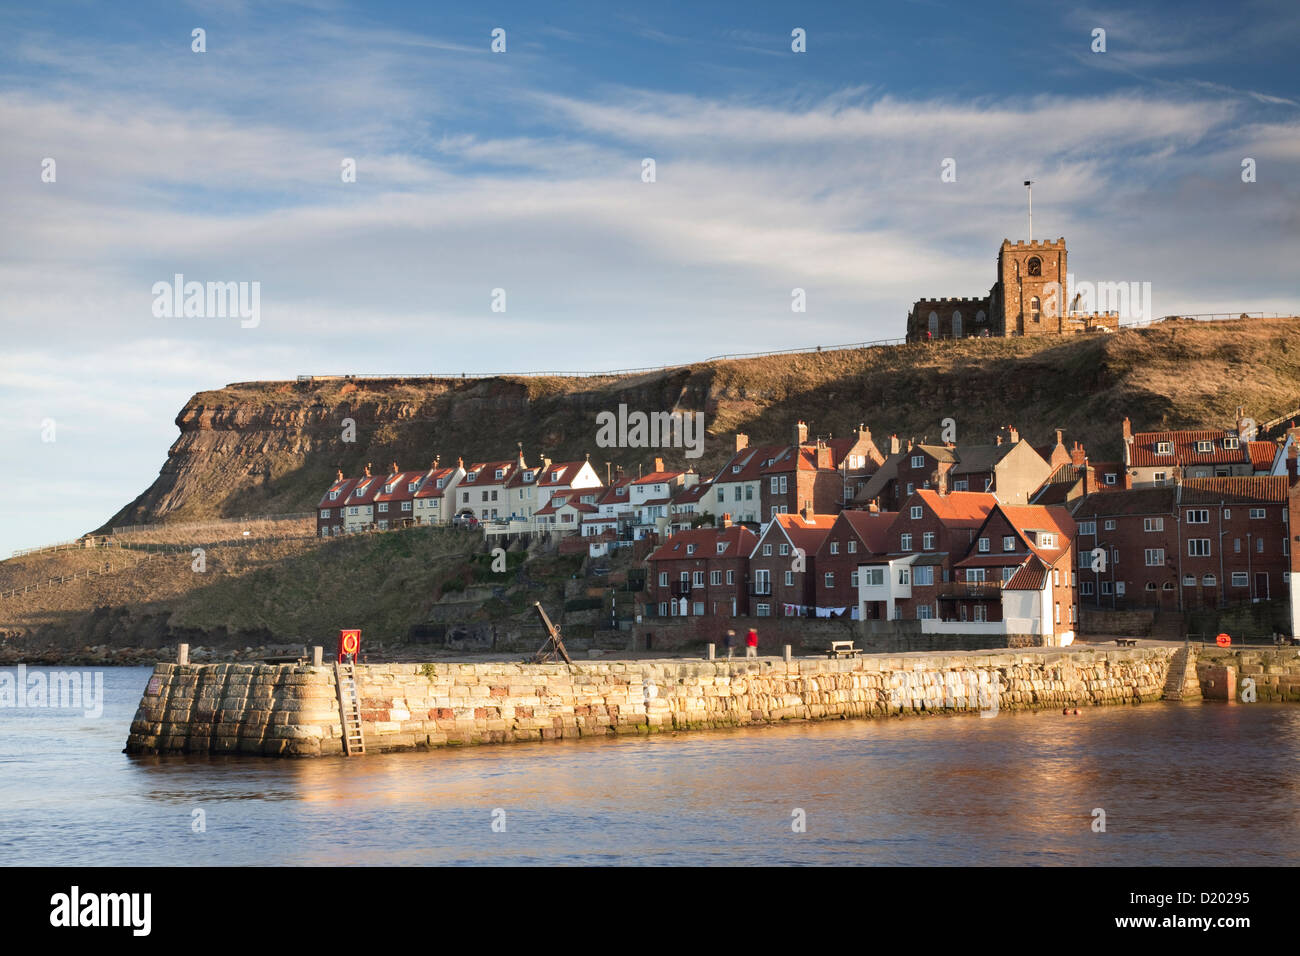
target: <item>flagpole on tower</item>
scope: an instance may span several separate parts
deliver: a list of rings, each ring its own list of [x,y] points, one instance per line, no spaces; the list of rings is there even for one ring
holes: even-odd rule
[[[1028,189],[1028,203],[1029,225],[1029,240],[1032,244],[1033,239],[1032,228],[1032,181],[1027,180],[1022,183]]]

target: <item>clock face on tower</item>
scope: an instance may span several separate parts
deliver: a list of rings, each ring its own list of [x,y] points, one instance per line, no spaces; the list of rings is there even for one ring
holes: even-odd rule
[[[1031,257],[1027,263],[1027,274],[1030,276],[1041,276],[1041,260],[1036,257]]]

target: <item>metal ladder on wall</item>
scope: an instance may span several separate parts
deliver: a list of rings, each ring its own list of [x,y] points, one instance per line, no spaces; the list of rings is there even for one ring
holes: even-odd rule
[[[362,727],[359,697],[354,663],[341,664],[336,662],[334,666],[343,738],[344,755],[365,755],[365,745]]]

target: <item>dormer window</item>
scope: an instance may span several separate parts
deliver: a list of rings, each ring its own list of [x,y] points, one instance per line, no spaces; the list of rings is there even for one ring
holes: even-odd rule
[[[443,489],[445,484],[445,478],[438,478],[436,484],[437,489]]]
[[[466,482],[474,482],[477,477],[478,472],[470,472],[465,477]]]
[[[495,469],[495,479],[501,479],[504,475],[504,469]]]
[[[334,491],[330,491],[329,496],[330,500],[336,500],[340,492]]]
[[[737,465],[733,465],[732,470],[733,474],[741,472],[741,466]]]
[[[718,542],[716,548],[716,553],[721,554],[725,552],[727,545],[725,542]]]
[[[1213,449],[1213,442],[1208,440],[1197,441],[1196,449],[1198,453],[1205,454],[1212,453]]]
[[[695,544],[688,544],[686,554],[690,555],[694,554],[695,548]]]
[[[1169,455],[1173,453],[1173,443],[1169,441],[1161,441],[1156,443],[1156,454],[1163,455]]]
[[[535,473],[531,470],[529,470],[524,472],[524,481],[532,481]]]
[[[1234,450],[1239,449],[1240,445],[1238,437],[1228,436],[1223,439],[1223,445],[1226,450]]]
[[[558,482],[560,478],[560,471],[553,471],[551,474],[551,482]]]
[[[1041,532],[1037,535],[1037,539],[1039,547],[1050,548],[1055,547],[1055,534]]]
[[[625,496],[626,492],[626,486],[621,486],[616,489],[616,496]]]
[[[409,482],[408,485],[408,492],[414,492],[418,486],[418,482]]]

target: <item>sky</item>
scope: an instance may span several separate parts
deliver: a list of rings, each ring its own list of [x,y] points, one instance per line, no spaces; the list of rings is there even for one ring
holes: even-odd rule
[[[1293,2],[1072,7],[1038,3],[590,3],[80,2],[0,3],[0,458],[19,478],[0,502],[0,553],[71,538],[98,525],[150,484],[178,433],[173,418],[192,394],[232,382],[324,374],[597,371],[685,363],[717,355],[900,338],[913,299],[987,294],[1001,240],[1028,238],[1024,179],[1034,180],[1034,238],[1068,238],[1071,270],[1080,281],[1150,282],[1153,314],[1295,311],[1300,297],[1300,10]],[[238,282],[258,291],[256,317],[168,314],[155,287],[179,274],[196,283]],[[806,312],[792,312],[793,289],[804,289]]]

